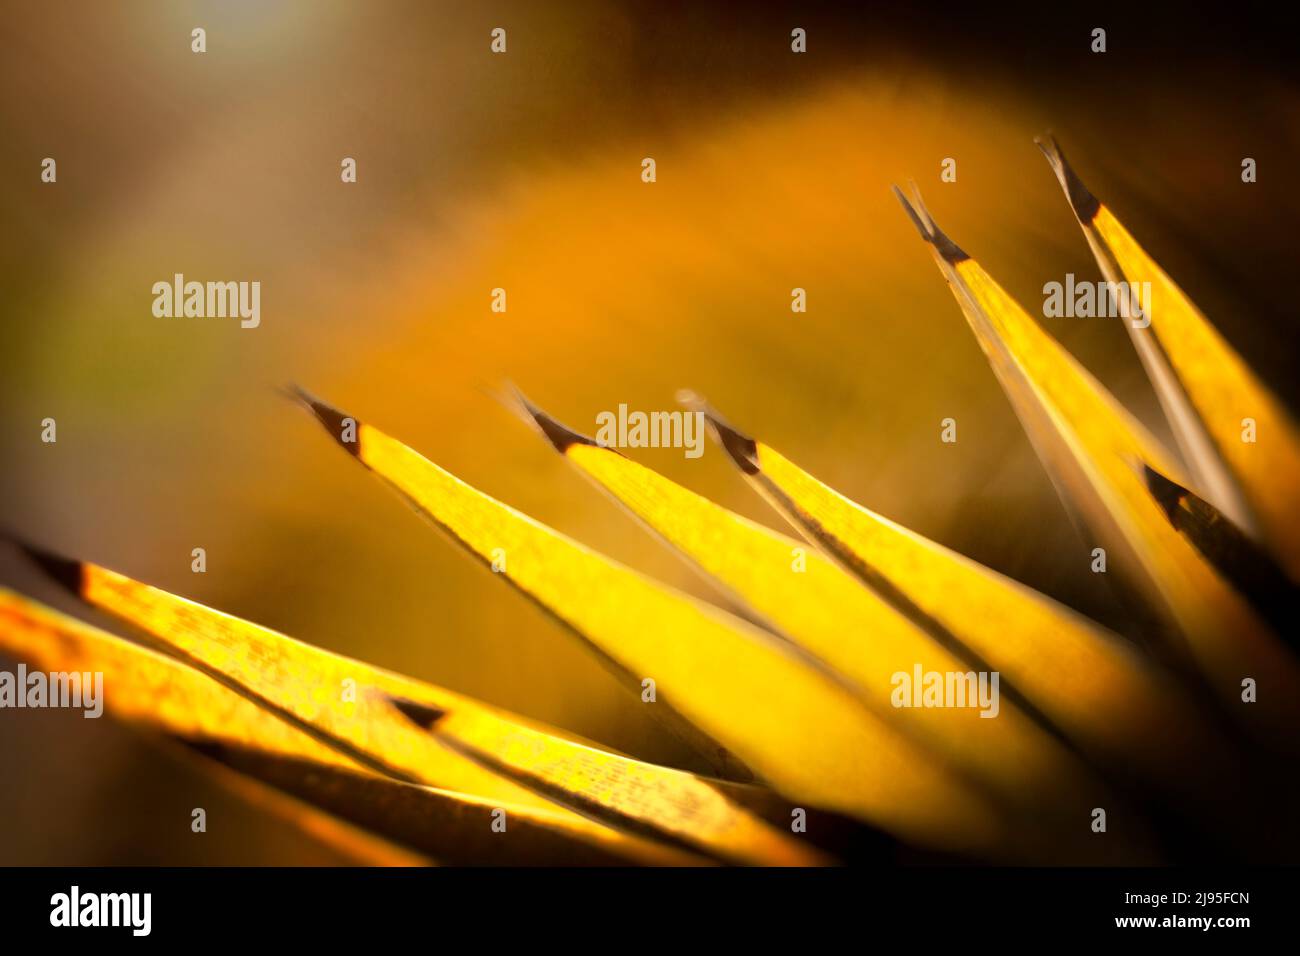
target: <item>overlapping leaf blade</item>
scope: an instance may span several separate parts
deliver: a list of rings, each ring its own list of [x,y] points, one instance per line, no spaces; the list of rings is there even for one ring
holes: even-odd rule
[[[1059,815],[1078,821],[1088,808],[1104,803],[1103,788],[1066,747],[1004,694],[992,719],[981,718],[979,708],[904,708],[897,706],[898,674],[967,672],[973,666],[908,616],[814,550],[807,553],[800,543],[718,506],[620,454],[562,426],[524,399],[528,415],[566,459],[775,629],[849,679],[873,711],[903,733],[916,736],[939,757],[967,771],[1021,814],[1027,828],[1034,816]]]
[[[1116,401],[1112,395],[1052,338],[975,262],[939,231],[923,208],[915,209],[898,196],[926,239],[965,316],[1067,507],[1074,513],[1089,536],[1108,551],[1108,573],[1125,580],[1152,616],[1147,628],[1164,639],[1167,656],[1194,667],[1236,719],[1260,728],[1276,741],[1300,720],[1300,669],[1254,610],[1174,526],[1145,481],[1148,467],[1185,486],[1190,481],[1169,453]],[[1278,695],[1257,707],[1240,708],[1243,677],[1267,673]]]
[[[1300,580],[1300,515],[1295,506],[1295,489],[1300,486],[1300,432],[1287,409],[1180,288],[1144,250],[1110,210],[1083,186],[1054,140],[1039,142],[1060,180],[1105,278],[1111,283],[1150,284],[1148,316],[1125,316],[1125,323],[1193,471],[1207,498],[1238,524],[1258,531],[1271,543],[1294,579]],[[1253,423],[1253,440],[1246,440],[1247,422]]]
[[[318,836],[367,862],[410,863],[412,856],[396,854],[340,824],[341,820],[445,863],[548,863],[561,856],[572,863],[596,864],[690,862],[686,856],[547,806],[525,805],[406,783],[373,771],[241,693],[180,662],[0,589],[0,650],[53,672],[103,674],[107,710],[113,717],[178,742],[246,776],[299,799],[288,816]],[[506,812],[509,837],[492,829],[494,809]],[[269,802],[264,792],[242,785],[239,792],[263,806]],[[323,819],[308,809],[317,806],[333,816]]]
[[[501,577],[567,625],[638,694],[644,678],[656,681],[656,708],[668,702],[688,721],[731,750],[763,779],[787,797],[857,817],[919,844],[946,849],[1007,853],[998,813],[985,797],[919,747],[881,722],[834,676],[791,645],[719,609],[672,590],[598,554],[476,490],[377,429],[314,400],[309,400],[318,418],[340,444],[485,564],[495,551],[508,557]]]
[[[466,697],[314,647],[87,562],[75,564],[78,596],[148,632],[167,650],[200,667],[364,766],[389,776],[572,817],[557,802],[618,826],[632,826],[740,862],[776,864],[817,863],[821,855],[763,822],[705,780],[690,774],[637,761],[574,741]],[[407,716],[413,708],[434,716],[425,727]]]

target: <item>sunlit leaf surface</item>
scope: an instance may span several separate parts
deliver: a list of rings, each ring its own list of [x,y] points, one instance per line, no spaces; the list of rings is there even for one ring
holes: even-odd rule
[[[1209,766],[1220,766],[1222,747],[1209,743],[1216,738],[1184,698],[1142,663],[1137,654],[1113,634],[1045,596],[857,504],[805,472],[769,446],[741,434],[710,409],[710,419],[716,435],[755,488],[802,533],[886,602],[927,632],[946,640],[958,656],[975,658],[1001,673],[1005,682],[1024,696],[1029,706],[1090,753],[1122,761],[1138,774],[1170,782],[1186,773],[1183,747],[1205,752]]]
[[[12,656],[48,670],[104,673],[106,707],[116,719],[155,727],[175,737],[198,741],[212,741],[349,768],[360,768],[355,761],[297,729],[251,701],[201,673],[159,653],[83,623],[4,589],[0,589],[0,645]]]
[[[1107,573],[1125,581],[1153,616],[1148,628],[1164,635],[1167,656],[1193,664],[1235,719],[1261,726],[1276,739],[1300,722],[1300,670],[1262,620],[1173,525],[1147,485],[1144,468],[1149,467],[1186,487],[1190,481],[1172,457],[1083,367],[1052,339],[982,268],[939,231],[922,208],[919,212],[902,201],[935,254],[935,259],[1065,503],[1108,554]],[[1256,706],[1241,708],[1241,682],[1244,677],[1266,674],[1276,693]]]
[[[632,692],[641,693],[643,679],[656,681],[655,709],[669,704],[787,797],[856,816],[918,843],[952,849],[998,846],[1001,823],[990,802],[911,741],[887,727],[838,680],[787,643],[727,613],[665,587],[602,556],[481,493],[377,429],[315,401],[312,408],[336,441],[400,492],[435,523],[487,564],[497,550],[507,556],[506,570],[499,575],[582,636]]]
[[[404,846],[452,863],[548,863],[560,858],[574,864],[691,863],[689,857],[552,808],[527,806],[410,784],[377,774],[290,724],[247,697],[184,664],[0,589],[0,649],[33,665],[55,671],[103,673],[107,711],[113,717],[173,739],[226,766]],[[259,787],[224,778],[244,796],[287,817],[325,841],[367,862],[410,864],[411,853],[401,853],[295,801],[288,807]],[[492,810],[505,809],[508,823],[505,835],[492,830]]]
[[[818,863],[822,856],[792,837],[785,836],[722,795],[712,784],[691,774],[640,762],[557,736],[466,697],[333,654],[133,580],[97,565],[83,562],[75,564],[79,593],[85,600],[147,631],[168,649],[232,685],[368,768],[406,780],[541,809],[589,829],[587,820],[562,811],[554,803],[567,804],[591,816],[660,833],[739,862],[778,864]],[[434,716],[429,726],[419,725],[394,705],[394,698]]]
[[[1112,212],[1085,189],[1053,141],[1041,144],[1060,180],[1106,279],[1112,282],[1151,283],[1150,326],[1141,329],[1142,320],[1125,322],[1184,451],[1209,499],[1240,524],[1257,525],[1296,579],[1300,579],[1300,515],[1295,506],[1295,491],[1300,485],[1300,431],[1285,407],[1186,295],[1134,239]],[[1247,418],[1254,422],[1255,441],[1242,440]],[[1236,504],[1243,491],[1250,511]]]
[[[528,403],[528,412],[551,442],[568,460],[774,628],[848,678],[875,713],[905,734],[916,735],[946,760],[977,776],[981,783],[1022,812],[1061,811],[1074,817],[1086,806],[1098,805],[1101,788],[1062,744],[1004,695],[995,719],[980,718],[978,708],[898,708],[892,702],[895,673],[912,677],[918,664],[924,672],[968,672],[972,667],[893,605],[812,548],[724,509],[624,456],[570,431]]]
[[[445,690],[328,652],[94,565],[24,549],[57,583],[144,631],[167,657],[0,590],[0,650],[57,670],[99,670],[112,679],[112,714],[220,763],[230,783],[357,858],[377,862],[648,864],[734,863],[800,865],[835,862],[820,848],[835,829],[857,827],[847,842],[895,838],[913,848],[987,859],[1132,862],[1184,855],[1204,815],[1233,800],[1234,819],[1217,823],[1216,836],[1243,847],[1267,839],[1292,846],[1296,828],[1266,829],[1297,792],[1291,763],[1266,758],[1298,746],[1300,667],[1275,629],[1287,630],[1297,588],[1254,534],[1289,561],[1295,532],[1276,489],[1300,473],[1300,445],[1284,410],[1103,206],[1085,192],[1054,146],[1046,149],[1108,278],[1153,284],[1152,330],[1130,329],[1190,466],[1174,457],[917,206],[906,205],[1066,505],[1131,601],[1140,648],[1046,597],[855,504],[691,398],[744,475],[817,549],[734,514],[525,405],[531,418],[565,458],[718,584],[745,617],[679,592],[619,564],[478,491],[382,432],[297,391],[337,442],[482,563],[579,637],[625,687],[715,764],[717,779],[644,763]],[[995,672],[1002,678],[995,716],[984,705],[905,708],[897,700],[896,678]],[[1242,415],[1273,439],[1261,457],[1230,444]],[[1190,702],[1209,687],[1228,718],[1255,734],[1249,743],[1205,707]],[[814,840],[786,827],[807,809],[825,830]],[[1112,814],[1104,841],[1085,824],[1096,806]],[[1212,415],[1235,400],[1259,407],[1253,414]],[[1146,816],[1175,798],[1179,819]],[[1261,694],[1243,707],[1242,686],[1259,681]]]

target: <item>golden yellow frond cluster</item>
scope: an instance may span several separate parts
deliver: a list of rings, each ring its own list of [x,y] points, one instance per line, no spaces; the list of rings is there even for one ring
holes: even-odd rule
[[[925,855],[1006,862],[1150,863],[1179,857],[1181,846],[1151,809],[1177,805],[1186,829],[1208,826],[1244,858],[1294,851],[1298,834],[1285,809],[1296,794],[1300,664],[1277,630],[1272,604],[1245,586],[1235,553],[1278,569],[1278,581],[1300,568],[1300,531],[1293,504],[1300,477],[1300,440],[1283,407],[1106,208],[1088,196],[1054,145],[1045,147],[1106,276],[1156,287],[1149,324],[1129,327],[1178,435],[1184,466],[917,205],[907,207],[1059,493],[1150,625],[1142,648],[1045,596],[853,502],[762,442],[743,435],[702,402],[690,399],[748,481],[803,538],[794,539],[740,516],[555,421],[521,398],[522,409],[562,456],[734,599],[735,612],[668,587],[491,498],[369,423],[300,395],[334,439],[454,541],[562,624],[710,762],[711,776],[640,761],[436,686],[384,671],[184,599],[95,564],[38,556],[83,601],[144,632],[155,651],[0,590],[0,649],[53,669],[103,671],[110,679],[109,711],[330,815],[351,852],[386,862],[405,852],[438,862],[816,865],[849,860],[864,831]],[[986,707],[915,707],[899,687],[930,674],[992,675],[1001,696]],[[1240,441],[1242,418],[1258,427],[1259,441]],[[1201,517],[1207,530],[1182,523],[1180,508]],[[1100,807],[1110,825],[1089,826]]]

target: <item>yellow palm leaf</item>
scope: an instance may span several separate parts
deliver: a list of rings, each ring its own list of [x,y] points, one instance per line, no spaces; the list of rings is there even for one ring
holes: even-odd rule
[[[781,865],[819,863],[821,854],[761,821],[699,777],[623,757],[564,738],[466,697],[307,645],[265,628],[154,588],[89,562],[66,562],[44,555],[43,564],[85,600],[147,631],[169,651],[242,690],[267,708],[348,755],[357,763],[389,776],[543,810],[574,822],[576,815],[560,811],[554,800],[614,824],[648,829],[735,861]],[[394,699],[437,716],[432,734],[394,705]]]
[[[1083,186],[1054,141],[1039,142],[1063,186],[1106,280],[1113,283],[1150,283],[1149,316],[1125,316],[1127,328],[1198,482],[1211,502],[1244,528],[1258,526],[1295,579],[1300,579],[1300,515],[1294,505],[1295,490],[1300,484],[1300,430],[1285,407],[1187,296],[1137,242],[1113,214]],[[1254,423],[1254,441],[1242,440],[1247,418]]]
[[[815,551],[808,554],[799,542],[728,511],[622,455],[562,426],[520,396],[531,418],[566,459],[779,632],[848,678],[873,712],[905,734],[914,735],[948,761],[970,773],[1021,813],[1043,813],[1045,809],[1078,822],[1088,809],[1103,803],[1102,789],[1068,749],[1004,696],[994,719],[983,719],[976,708],[900,708],[893,705],[894,674],[912,676],[917,666],[924,672],[969,672],[972,662],[959,656],[896,607]]]
[[[329,843],[372,862],[411,863],[410,853],[398,853],[339,821],[343,820],[445,862],[522,864],[563,858],[576,864],[689,863],[693,858],[664,846],[619,833],[556,808],[528,806],[405,783],[374,772],[243,695],[185,664],[0,589],[0,649],[50,671],[103,673],[108,711],[114,718],[165,736],[248,777],[298,798],[289,813],[261,789],[223,778],[246,797],[283,813]],[[496,809],[506,812],[506,833],[494,832],[492,825]],[[330,812],[331,818],[313,813],[310,806]]]
[[[1031,709],[1093,756],[1107,763],[1116,761],[1140,777],[1166,786],[1191,774],[1198,786],[1214,780],[1226,764],[1223,744],[1177,690],[1148,667],[1120,638],[1053,600],[860,505],[811,476],[768,445],[740,433],[710,408],[706,411],[713,432],[756,490],[812,542],[917,626],[954,648],[957,655],[998,670]],[[1191,768],[1184,755],[1189,750],[1203,755]]]
[[[1194,665],[1235,719],[1263,729],[1277,740],[1300,719],[1300,670],[1257,614],[1174,527],[1145,481],[1146,466],[1185,486],[1190,484],[1182,469],[1145,428],[1121,407],[1112,395],[1052,338],[978,265],[937,228],[923,208],[913,209],[899,192],[898,197],[928,243],[963,312],[1064,501],[1108,555],[1108,572],[1122,576],[1154,613],[1153,629],[1165,636],[1167,653],[1176,661]],[[1271,692],[1257,704],[1242,704],[1242,681],[1247,678],[1268,682]]]
[[[480,492],[377,429],[309,397],[305,399],[333,438],[484,564],[504,555],[502,578],[567,625],[633,690],[640,693],[646,678],[656,683],[656,711],[669,702],[687,721],[730,749],[763,779],[791,799],[852,815],[920,844],[952,850],[992,849],[1000,844],[1001,822],[987,799],[868,711],[848,688],[793,646],[727,613],[672,590],[610,560]]]

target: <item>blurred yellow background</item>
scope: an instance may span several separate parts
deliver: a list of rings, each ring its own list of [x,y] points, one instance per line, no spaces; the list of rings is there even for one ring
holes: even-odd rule
[[[508,381],[580,432],[604,409],[672,409],[677,388],[697,389],[733,420],[857,501],[1124,630],[1123,612],[1088,570],[1088,545],[1078,539],[943,281],[888,188],[915,178],[941,226],[1037,315],[1045,282],[1098,272],[1033,135],[1054,129],[1081,176],[1295,408],[1297,317],[1292,282],[1300,98],[1276,61],[1267,24],[1228,28],[1130,17],[1112,22],[1106,55],[1089,53],[1090,18],[1042,18],[1009,27],[905,13],[637,4],[294,3],[41,4],[6,15],[0,77],[3,322],[0,326],[0,524],[60,552],[86,558],[325,647],[462,691],[649,759],[693,767],[686,752],[558,626],[431,530],[276,392],[293,381],[399,438],[477,487],[631,565],[714,601],[720,598],[491,397]],[[156,752],[125,730],[68,713],[0,712],[0,863],[315,863],[336,859],[308,837],[239,803],[202,773]],[[1046,319],[1046,327],[1158,434],[1169,435],[1123,328],[1103,319]],[[261,281],[261,327],[241,330],[235,320],[154,318],[151,285],[178,272],[188,279]],[[693,462],[674,449],[632,454],[729,508],[781,527],[714,446]],[[71,609],[6,547],[0,581]],[[206,839],[188,833],[192,806],[209,808]],[[939,443],[939,421],[957,418],[958,444]],[[490,54],[489,30],[507,28],[508,53]],[[790,53],[792,27],[808,29],[808,54]],[[808,313],[790,313],[791,288],[807,289]],[[58,184],[40,183],[40,161],[57,159]],[[40,443],[40,421],[57,419],[58,444]],[[342,158],[357,159],[358,183],[340,183]],[[1255,157],[1260,182],[1242,185],[1240,163]],[[208,573],[190,572],[192,548],[207,549]],[[207,29],[207,53],[189,51],[193,27]],[[507,289],[508,312],[490,312],[492,288]],[[957,182],[939,182],[944,157],[957,160]],[[640,181],[645,156],[657,160],[657,183]]]

